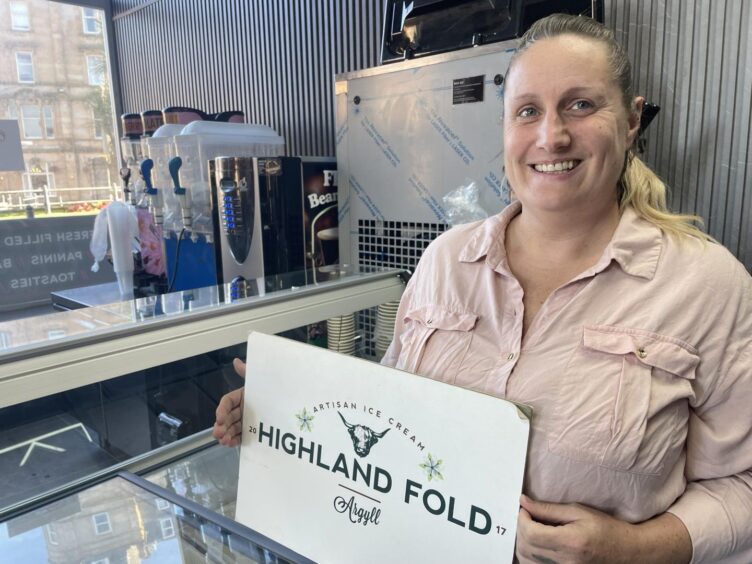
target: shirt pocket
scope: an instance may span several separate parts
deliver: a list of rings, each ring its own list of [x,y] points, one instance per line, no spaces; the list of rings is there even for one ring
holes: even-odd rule
[[[409,310],[405,316],[405,328],[400,337],[401,351],[395,367],[413,373],[429,377],[436,380],[453,384],[472,340],[472,331],[477,321],[477,315],[471,312],[451,310],[441,306],[432,305]]]
[[[562,377],[557,380],[552,413],[548,428],[549,450],[565,457],[606,467],[639,474],[661,474],[668,455],[679,456],[686,438],[688,415],[688,398],[693,394],[691,385],[699,359],[695,349],[679,340],[652,332],[611,326],[584,326],[582,340],[572,355]]]

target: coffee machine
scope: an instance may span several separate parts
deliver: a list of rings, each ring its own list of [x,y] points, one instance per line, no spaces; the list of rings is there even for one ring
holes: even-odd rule
[[[214,213],[215,239],[217,243],[217,280],[224,288],[226,299],[232,300],[315,281],[338,260],[336,160],[328,158],[293,157],[220,157],[209,162]]]

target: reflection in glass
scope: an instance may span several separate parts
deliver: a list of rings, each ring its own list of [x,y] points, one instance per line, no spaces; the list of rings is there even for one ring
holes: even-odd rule
[[[0,554],[10,562],[44,562],[57,563],[80,562],[209,562],[268,563],[280,561],[274,554],[224,527],[220,524],[172,503],[120,477],[117,477],[0,524]]]

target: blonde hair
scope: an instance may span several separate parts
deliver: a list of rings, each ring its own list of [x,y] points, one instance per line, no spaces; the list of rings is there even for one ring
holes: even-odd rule
[[[702,240],[715,241],[695,224],[703,225],[703,219],[696,215],[672,213],[666,205],[666,185],[643,161],[636,157],[631,148],[625,157],[625,165],[618,183],[619,210],[623,209],[630,204],[639,216],[657,226],[665,233],[678,236],[693,236]],[[507,75],[520,55],[537,41],[564,35],[575,35],[601,43],[606,48],[610,67],[615,82],[621,91],[623,104],[628,113],[635,112],[634,96],[631,64],[625,51],[616,40],[612,31],[592,18],[565,14],[554,14],[537,21],[526,31],[520,39],[516,53],[512,57]]]

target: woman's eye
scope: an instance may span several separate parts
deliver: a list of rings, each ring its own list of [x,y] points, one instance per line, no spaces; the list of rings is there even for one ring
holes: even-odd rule
[[[586,100],[578,100],[571,105],[572,109],[577,110],[588,110],[592,108],[593,104]]]

